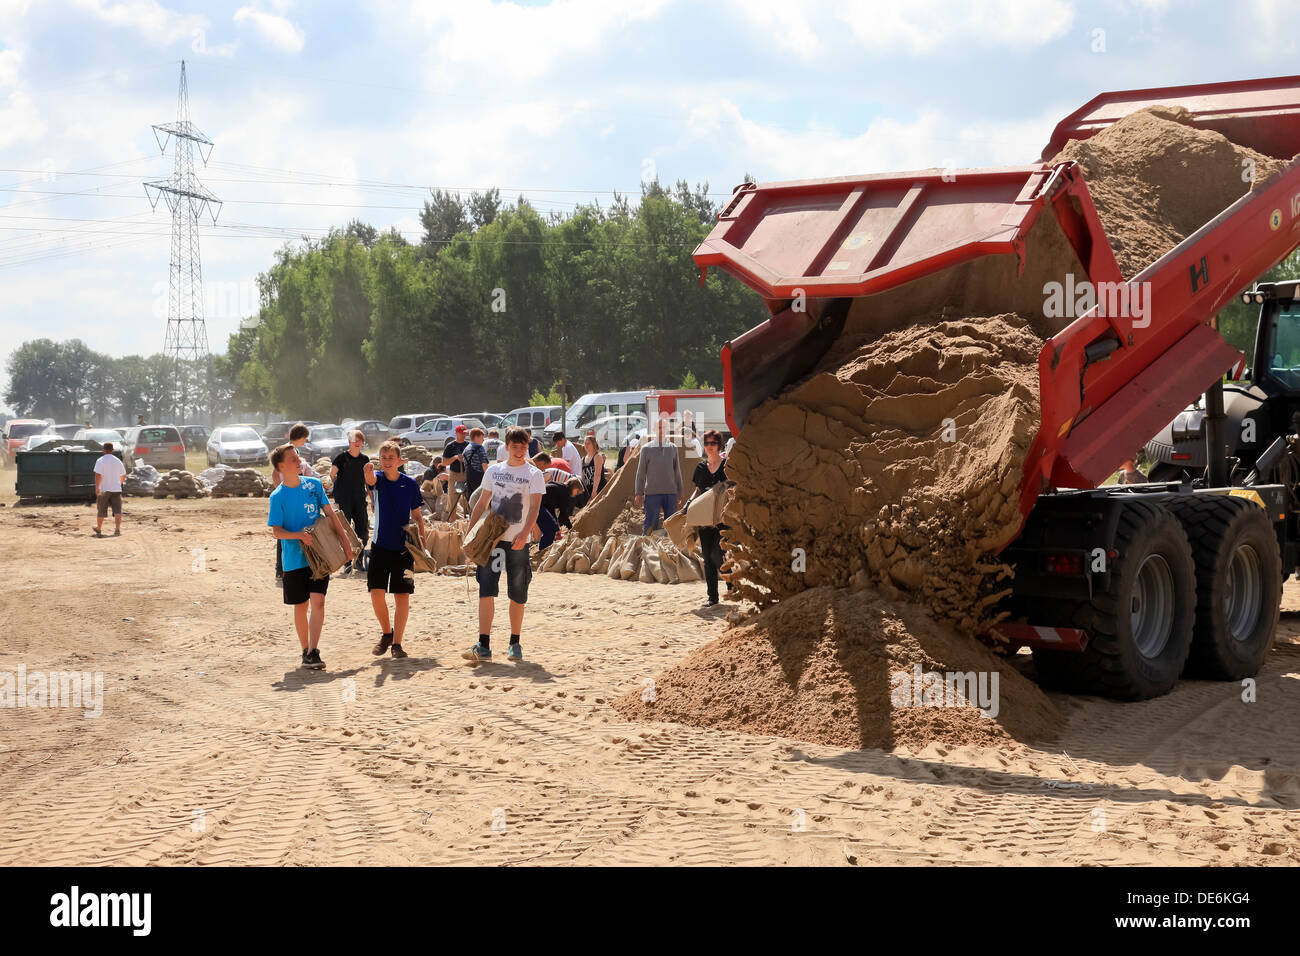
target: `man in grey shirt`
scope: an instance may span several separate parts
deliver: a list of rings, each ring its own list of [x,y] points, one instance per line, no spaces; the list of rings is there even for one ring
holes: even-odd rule
[[[636,505],[644,508],[643,534],[647,534],[658,525],[661,511],[664,519],[676,511],[684,497],[684,486],[677,447],[664,439],[664,423],[661,418],[656,425],[656,438],[642,446],[637,457],[637,470],[635,482]]]

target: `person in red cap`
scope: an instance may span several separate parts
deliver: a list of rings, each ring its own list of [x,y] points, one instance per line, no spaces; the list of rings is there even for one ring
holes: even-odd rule
[[[456,517],[456,508],[463,491],[463,486],[467,476],[464,461],[464,452],[469,443],[467,439],[467,426],[459,422],[455,427],[455,437],[447,441],[443,453],[443,462],[448,472],[445,501],[444,520],[453,521]]]

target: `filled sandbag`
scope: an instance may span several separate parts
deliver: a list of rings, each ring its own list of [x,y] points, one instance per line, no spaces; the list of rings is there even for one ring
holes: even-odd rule
[[[425,539],[425,548],[432,556],[439,567],[458,566],[470,563],[462,547],[460,529],[455,525],[440,520],[431,523]]]
[[[334,519],[329,515],[321,514],[311,526],[311,543],[300,542],[314,579],[323,578],[338,571],[349,561],[348,553],[338,533]],[[351,553],[353,557],[361,552],[362,544],[349,523],[340,519],[338,523],[351,547]]]
[[[481,567],[486,566],[490,558],[491,553],[497,542],[510,526],[504,517],[488,507],[478,521],[465,537],[462,547],[467,560]]]
[[[433,573],[437,571],[439,564],[436,559],[427,549],[420,539],[418,526],[413,522],[405,526],[405,532],[406,546],[413,559],[413,566],[412,570],[416,572]]]
[[[689,540],[692,532],[687,520],[688,504],[687,509],[680,510],[664,520],[664,527],[672,543],[678,548],[685,550],[689,545]]]
[[[632,537],[627,546],[619,570],[619,575],[622,580],[634,580],[638,579],[641,567],[643,539],[639,537]]]
[[[611,537],[605,541],[605,543],[592,566],[592,573],[597,574],[606,574],[616,551],[619,541],[618,537]]]

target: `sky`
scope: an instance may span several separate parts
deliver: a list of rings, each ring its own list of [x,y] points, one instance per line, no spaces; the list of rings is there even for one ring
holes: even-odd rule
[[[763,181],[927,168],[1034,163],[1057,121],[1100,92],[1296,73],[1300,4],[1263,0],[1230,4],[1168,0],[910,0],[888,3],[841,0],[557,0],[553,2],[260,0],[187,4],[163,0],[0,0],[0,360],[28,338],[78,339],[113,355],[161,352],[166,324],[170,218],[163,205],[151,210],[142,182],[168,178],[174,165],[174,142],[162,153],[151,125],[176,120],[180,62],[187,62],[191,121],[215,143],[199,178],[224,204],[200,231],[208,336],[214,352],[257,306],[256,279],[284,243],[359,219],[419,240],[418,209],[432,187],[465,191],[497,186],[509,202],[522,194],[543,213],[639,192],[642,180],[706,182],[719,201],[749,172]]]

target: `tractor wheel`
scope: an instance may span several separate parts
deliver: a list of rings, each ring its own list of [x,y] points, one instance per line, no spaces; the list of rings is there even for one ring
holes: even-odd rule
[[[1282,580],[1280,555],[1276,535],[1265,511],[1250,500],[1216,495],[1200,495],[1175,498],[1167,507],[1182,524],[1192,546],[1196,569],[1197,601],[1192,645],[1184,675],[1206,679],[1239,680],[1257,673],[1273,641],[1279,614]]]
[[[1087,631],[1090,640],[1083,653],[1034,649],[1034,659],[1040,682],[1047,687],[1126,700],[1146,699],[1168,693],[1175,685],[1187,659],[1191,642],[1195,603],[1195,568],[1188,539],[1177,519],[1168,510],[1150,502],[1134,500],[1121,513],[1114,546],[1119,555],[1110,562],[1105,590],[1096,590],[1091,600],[1077,604],[1070,623]]]

